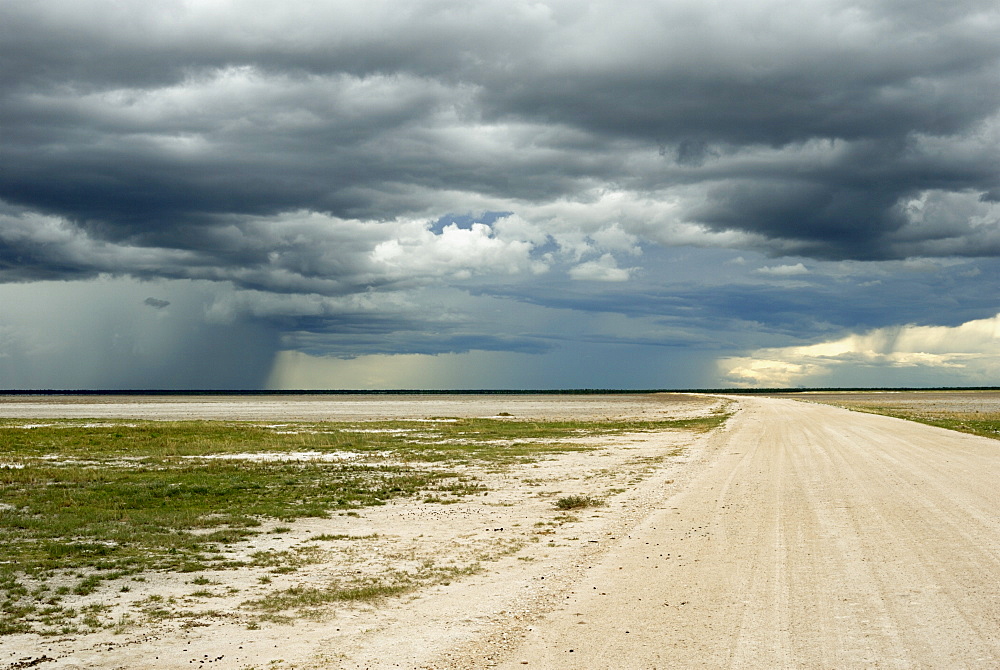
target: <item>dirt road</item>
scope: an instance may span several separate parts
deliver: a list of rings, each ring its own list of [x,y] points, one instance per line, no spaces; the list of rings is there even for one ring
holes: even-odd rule
[[[977,668],[1000,667],[1000,442],[954,433],[909,422],[794,401],[742,397],[740,412],[711,441],[696,479],[633,530],[628,538],[595,562],[557,608],[542,617],[500,668]]]

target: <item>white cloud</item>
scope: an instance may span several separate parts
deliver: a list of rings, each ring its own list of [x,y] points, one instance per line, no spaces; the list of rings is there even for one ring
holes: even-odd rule
[[[599,249],[614,252],[622,252],[637,255],[641,255],[641,249],[638,245],[638,237],[623,230],[617,222],[590,235],[590,236]]]
[[[370,258],[374,267],[393,277],[412,281],[416,278],[443,277],[466,279],[474,275],[491,273],[506,274],[518,274],[524,272],[535,274],[546,272],[547,266],[543,261],[531,259],[534,243],[517,239],[503,239],[488,225],[477,223],[468,228],[461,228],[454,224],[448,225],[436,236],[425,223],[412,222],[402,226],[396,237],[378,244],[371,253]]]
[[[458,280],[487,275],[535,275],[547,272],[551,257],[533,255],[535,248],[549,238],[540,228],[514,215],[500,220],[493,227],[479,223],[465,229],[451,224],[436,234],[427,220],[378,221],[346,219],[309,211],[295,211],[267,217],[245,217],[203,232],[211,251],[193,251],[99,240],[62,218],[12,209],[0,213],[0,242],[31,253],[18,271],[30,277],[36,266],[39,273],[55,265],[68,275],[70,268],[77,276],[93,276],[102,272],[141,276],[152,275],[233,283],[237,286],[281,292],[336,296],[363,293],[371,287],[406,287],[426,285],[441,280]]]
[[[789,277],[805,275],[811,272],[800,262],[793,265],[766,266],[755,270],[759,274],[776,277]]]
[[[577,280],[609,282],[623,282],[629,279],[634,268],[623,269],[618,267],[617,262],[613,255],[609,253],[603,255],[597,260],[582,263],[570,269],[569,274],[572,279]]]
[[[797,386],[803,379],[810,379],[824,372],[826,368],[813,364],[802,364],[779,360],[760,359],[752,357],[722,359],[720,363],[724,370],[725,376],[727,381],[739,387],[783,388]]]
[[[539,246],[545,244],[549,238],[548,234],[539,226],[535,223],[531,222],[516,214],[512,214],[496,220],[493,224],[494,234],[500,238],[521,240]]]
[[[992,318],[970,321],[954,327],[908,325],[875,329],[862,334],[852,334],[840,339],[803,346],[758,349],[749,356],[720,359],[719,365],[725,379],[736,386],[751,387],[824,386],[829,377],[846,368],[873,368],[886,370],[912,368],[926,372],[947,371],[956,385],[976,385],[994,381],[1000,370],[1000,314]]]

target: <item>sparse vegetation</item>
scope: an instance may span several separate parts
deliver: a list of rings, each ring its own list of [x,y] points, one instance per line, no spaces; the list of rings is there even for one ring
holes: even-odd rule
[[[572,495],[560,498],[554,503],[557,508],[561,510],[571,510],[599,506],[604,502],[587,495]]]
[[[378,534],[359,535],[339,534],[322,534],[309,538],[313,541],[329,541],[352,540],[362,540],[375,539],[379,537]]]
[[[477,573],[480,569],[478,562],[465,566],[439,566],[430,561],[426,561],[414,571],[393,570],[376,579],[362,579],[345,583],[332,583],[323,588],[298,586],[275,592],[260,599],[243,603],[250,608],[271,615],[291,610],[308,613],[308,611],[331,603],[342,602],[369,602],[404,593],[429,584],[448,584],[455,577]]]
[[[919,422],[925,424],[1000,440],[1000,416],[976,416],[936,417],[901,411],[894,409],[884,409],[880,408],[868,410],[876,413]]]
[[[974,403],[975,395],[962,392],[942,392],[934,396],[934,400],[925,399],[926,395],[918,392],[891,396],[885,395],[876,398],[864,393],[855,394],[849,393],[810,396],[810,400],[835,405],[849,409],[909,420],[947,429],[1000,440],[1000,412],[988,409],[971,409],[967,407],[970,401]],[[957,409],[965,404],[966,409]]]
[[[558,453],[593,449],[573,438],[670,429],[708,430],[726,419],[716,414],[707,418],[657,421],[526,421],[515,418],[377,422],[299,423],[278,429],[254,423],[192,421],[174,422],[0,421],[0,635],[32,631],[55,635],[104,626],[124,628],[137,618],[119,617],[117,623],[99,611],[67,608],[62,601],[96,594],[106,582],[127,577],[140,584],[146,572],[196,573],[188,582],[198,587],[221,584],[197,573],[248,568],[284,575],[320,559],[320,546],[313,542],[291,551],[261,551],[248,556],[235,551],[270,527],[269,536],[290,533],[294,520],[338,514],[357,518],[359,511],[404,496],[441,504],[488,492],[484,484],[462,468],[470,463],[497,470]],[[315,602],[374,598],[454,576],[466,566],[426,570],[391,582],[350,584],[318,593],[281,591],[273,600],[261,599],[260,606],[273,613]],[[156,619],[176,616],[170,604],[151,599],[137,601],[135,616]],[[587,496],[570,496],[555,503],[562,510],[601,504]],[[312,536],[312,541],[375,540],[379,535],[325,535]],[[202,588],[189,594],[198,598],[218,597],[218,592]],[[129,594],[133,586],[119,582],[112,587],[119,594]],[[268,585],[272,577],[262,574],[258,583]]]

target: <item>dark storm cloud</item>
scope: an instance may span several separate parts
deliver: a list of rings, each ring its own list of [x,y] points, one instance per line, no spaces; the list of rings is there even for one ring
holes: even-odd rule
[[[569,312],[617,315],[623,319],[646,320],[677,329],[677,334],[660,336],[665,341],[677,341],[706,348],[729,348],[763,336],[773,342],[793,343],[849,332],[858,332],[901,324],[955,326],[996,312],[996,296],[992,290],[983,290],[983,286],[996,286],[1000,278],[1000,259],[984,259],[941,265],[928,261],[865,264],[853,262],[848,269],[836,263],[824,263],[812,271],[786,279],[742,281],[707,281],[702,277],[669,282],[656,275],[644,276],[626,285],[610,285],[598,289],[578,286],[571,282],[553,280],[520,287],[482,288],[476,292]],[[664,266],[671,261],[655,259]]]
[[[332,355],[342,358],[381,354],[427,354],[432,355],[478,351],[498,351],[529,354],[543,354],[554,348],[549,338],[541,335],[531,336],[490,335],[479,333],[430,333],[412,329],[415,322],[410,321],[405,328],[381,334],[366,332],[337,331],[325,323],[320,330],[289,333],[285,340],[285,347],[316,355]]]
[[[0,324],[0,378],[5,389],[165,389],[260,388],[268,377],[280,334],[265,322],[206,320],[202,317],[214,298],[212,285],[181,282],[137,282],[124,278],[103,277],[93,281],[37,281],[0,285],[0,302],[3,306]],[[145,298],[152,289],[162,298]],[[157,307],[169,302],[169,310]]]
[[[14,0],[0,5],[0,283],[116,277],[211,282],[225,295],[205,308],[219,322],[265,324],[270,337],[315,354],[490,351],[545,352],[569,329],[580,342],[742,347],[752,331],[790,340],[900,322],[954,323],[990,314],[990,292],[976,288],[996,278],[989,260],[1000,255],[1000,8],[991,0],[954,2],[809,0],[792,4],[774,1],[512,2],[437,0],[410,2],[120,2],[109,0]],[[839,283],[808,275],[809,262],[963,257],[981,258],[982,277],[916,280],[906,272]],[[708,259],[719,247],[793,258],[717,281],[712,263],[690,263],[687,275],[659,262],[656,249],[698,246]],[[545,310],[564,315],[623,314],[637,330],[583,331],[591,322],[566,325]],[[456,286],[470,300],[440,307],[421,291]],[[505,321],[488,316],[515,303],[518,313]],[[490,295],[509,299],[504,306],[476,306]],[[177,307],[143,311],[162,319]]]
[[[922,252],[919,240],[902,249],[891,239],[905,224],[899,201],[929,189],[989,193],[999,187],[993,151],[953,158],[928,149],[925,138],[969,138],[995,120],[1000,99],[996,5],[991,2],[956,4],[814,2],[793,8],[746,3],[715,9],[692,3],[636,3],[625,8],[597,3],[520,7],[439,3],[401,8],[375,3],[370,8],[306,3],[281,11],[257,5],[241,7],[42,2],[8,4],[2,12],[3,171],[0,198],[65,218],[102,240],[184,249],[205,248],[205,227],[225,226],[220,217],[313,210],[344,218],[392,218],[434,212],[437,191],[459,191],[512,201],[544,202],[575,197],[601,183],[647,192],[685,183],[705,184],[704,196],[683,209],[686,220],[712,229],[749,231],[774,242],[771,250],[840,258],[881,258]],[[809,165],[789,164],[774,154],[749,164],[726,159],[761,148],[782,149],[817,140],[841,143]],[[677,165],[638,171],[627,157],[660,146]],[[476,123],[529,124],[521,131],[500,125],[485,143]],[[956,244],[954,253],[985,253],[980,246]],[[242,263],[241,257],[223,255],[212,262]]]

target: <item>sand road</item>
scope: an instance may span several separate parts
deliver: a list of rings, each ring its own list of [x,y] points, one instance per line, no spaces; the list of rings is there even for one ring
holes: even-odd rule
[[[1000,666],[1000,442],[951,432],[904,421],[793,401],[740,397],[737,415],[711,438],[696,478],[632,530],[628,538],[604,555],[566,595],[563,605],[544,615],[500,666],[507,668],[981,668]]]

